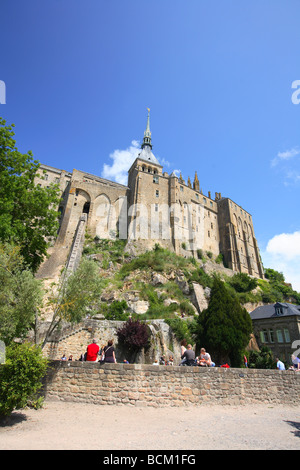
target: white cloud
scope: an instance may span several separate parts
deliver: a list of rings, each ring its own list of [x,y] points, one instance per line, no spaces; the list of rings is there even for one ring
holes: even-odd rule
[[[296,156],[300,154],[300,150],[296,148],[292,148],[292,149],[284,151],[285,152],[278,152],[277,156],[271,161],[271,166],[275,166],[280,162],[290,160]]]
[[[277,156],[281,159],[286,160],[292,158],[297,155],[300,154],[300,150],[295,148],[291,149],[284,152],[278,152]]]
[[[283,233],[279,235],[275,235],[267,244],[266,250],[269,254],[280,255],[284,257],[289,260],[294,258],[296,256],[300,257],[300,231],[297,231],[293,233]]]
[[[274,236],[268,243],[265,251],[261,253],[263,263],[265,268],[271,268],[283,273],[286,281],[292,284],[294,290],[300,292],[300,231],[296,231],[293,233],[284,233]]]
[[[112,180],[124,185],[127,185],[128,175],[128,171],[134,161],[137,157],[140,152],[140,146],[138,141],[133,140],[128,148],[124,150],[120,150],[118,149],[109,155],[113,162],[112,165],[104,164],[101,175],[104,178]]]
[[[286,186],[288,186],[296,184],[300,181],[300,175],[298,171],[296,170],[290,170],[286,172],[284,184]]]
[[[171,165],[171,164],[167,159],[166,161],[163,157],[162,159],[158,157],[157,157],[159,161],[162,166],[170,167]]]

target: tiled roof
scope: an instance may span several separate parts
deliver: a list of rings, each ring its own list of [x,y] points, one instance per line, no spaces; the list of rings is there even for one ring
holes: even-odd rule
[[[300,315],[300,305],[296,305],[288,303],[282,303],[278,302],[274,304],[261,306],[252,311],[250,314],[252,320],[267,318],[286,316]]]

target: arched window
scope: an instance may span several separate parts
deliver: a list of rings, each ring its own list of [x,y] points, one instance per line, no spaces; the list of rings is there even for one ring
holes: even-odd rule
[[[88,214],[89,214],[90,206],[90,202],[88,201],[86,202],[85,203],[83,207],[83,211],[81,212]]]

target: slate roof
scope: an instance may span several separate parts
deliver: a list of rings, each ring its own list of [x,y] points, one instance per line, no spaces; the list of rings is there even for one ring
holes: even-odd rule
[[[153,163],[160,166],[159,162],[154,155],[151,150],[150,146],[148,146],[146,145],[141,151],[138,155],[138,158],[148,162]]]
[[[252,320],[260,319],[273,318],[287,316],[293,316],[297,315],[300,316],[300,305],[296,305],[287,303],[282,303],[278,302],[274,304],[261,306],[252,311],[250,314]],[[275,311],[281,308],[282,313],[279,314]]]

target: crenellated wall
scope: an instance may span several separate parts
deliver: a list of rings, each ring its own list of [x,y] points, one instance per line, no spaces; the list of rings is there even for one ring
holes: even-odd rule
[[[165,406],[188,406],[206,404],[244,405],[264,403],[292,405],[297,404],[300,393],[300,373],[292,371],[263,370],[255,369],[234,369],[147,365],[137,364],[106,364],[82,362],[69,362],[53,361],[50,365],[44,386],[45,399],[55,401],[59,400],[106,405]]]

